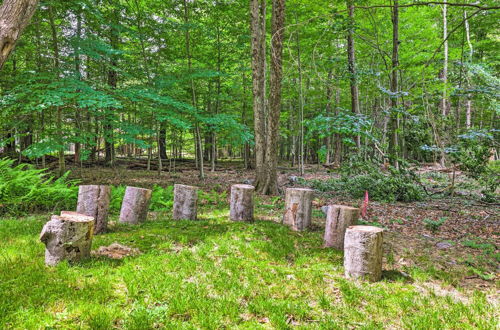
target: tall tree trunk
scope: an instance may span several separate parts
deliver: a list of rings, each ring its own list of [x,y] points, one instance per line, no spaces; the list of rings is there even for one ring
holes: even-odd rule
[[[464,11],[464,22],[467,42],[470,50],[469,55],[469,61],[472,62],[473,53],[473,49],[472,44],[470,38],[470,29],[467,16],[467,11]],[[466,128],[469,129],[472,127],[472,102],[469,91],[467,94],[466,107]],[[470,87],[470,74],[468,68],[466,74],[467,89],[471,88]]]
[[[267,194],[278,194],[277,172],[278,150],[278,144],[281,104],[282,80],[282,61],[285,12],[285,0],[273,0],[272,16],[271,39],[270,95],[270,110],[267,119],[267,131],[266,152],[265,156],[266,160],[266,180],[264,186],[259,186],[260,193]]]
[[[298,29],[296,33],[297,53],[298,76],[299,100],[299,116],[300,132],[299,145],[300,151],[299,164],[299,175],[303,176],[305,171],[304,166],[305,159],[304,142],[304,103],[302,71],[301,58],[300,39],[299,32]]]
[[[113,109],[105,109],[105,115],[103,129],[105,148],[105,161],[107,165],[114,166],[114,143],[113,120]],[[113,53],[110,57],[107,81],[111,89],[117,89],[118,74],[116,69],[118,65],[118,57]],[[109,36],[110,44],[113,49],[117,49],[119,45],[119,32],[116,27],[119,20],[119,12],[114,8],[112,15],[112,23],[110,27],[110,34]]]
[[[59,171],[59,175],[61,176],[64,174],[65,170],[64,145],[64,136],[62,128],[62,110],[59,105],[57,108],[56,122],[56,126],[59,143],[58,157]],[[48,13],[49,11],[49,21],[51,30],[52,44],[54,56],[54,66],[56,74],[59,79],[60,62],[59,57],[59,48],[57,32],[54,19],[53,7],[49,5]]]
[[[399,101],[398,70],[399,62],[399,13],[398,0],[394,0],[393,4],[392,13],[393,36],[392,61],[391,81],[390,86],[391,94],[391,114],[390,118],[391,134],[391,138],[389,142],[389,147],[393,165],[397,170],[399,167],[399,145],[398,141],[399,121],[398,111]]]
[[[203,179],[205,177],[204,172],[203,148],[202,143],[199,125],[199,122],[195,119],[196,120],[194,132],[195,140],[195,146],[197,157],[199,172],[199,177]],[[191,75],[192,73],[192,58],[190,44],[190,33],[189,28],[186,28],[185,35],[185,47],[187,60],[188,72]],[[193,107],[197,108],[196,95],[195,87],[194,83],[194,79],[191,77],[190,80],[190,87],[191,91],[192,103]],[[189,23],[189,15],[188,0],[184,0],[184,16],[185,24],[188,25]]]
[[[254,120],[255,152],[256,185],[258,190],[260,185],[265,185],[266,175],[264,167],[265,163],[266,134],[265,117],[265,72],[266,54],[265,50],[266,38],[265,32],[266,28],[266,0],[250,0],[250,4],[251,22],[250,26],[251,30],[252,65],[252,83]]]
[[[354,20],[354,0],[347,0],[347,5],[349,20],[349,25],[347,37],[348,70],[350,77],[351,106],[352,113],[358,114],[360,113],[359,92],[357,75],[356,66],[355,51],[354,30],[355,21]],[[358,148],[362,145],[359,134],[356,138],[356,144]]]
[[[1,70],[10,53],[14,50],[16,43],[25,28],[29,23],[37,7],[39,0],[4,0],[0,6],[0,70]]]

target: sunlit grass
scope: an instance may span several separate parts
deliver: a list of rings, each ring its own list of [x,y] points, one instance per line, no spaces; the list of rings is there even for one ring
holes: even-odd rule
[[[105,329],[112,328],[145,329],[158,327],[175,328],[285,328],[295,326],[311,328],[406,328],[425,329],[438,328],[461,329],[471,328],[494,329],[497,324],[495,308],[482,293],[464,293],[466,301],[422,288],[435,276],[430,272],[416,268],[411,274],[413,282],[404,277],[386,275],[383,281],[371,284],[347,280],[343,277],[342,256],[340,252],[322,248],[321,231],[296,233],[277,223],[266,221],[257,221],[251,224],[229,222],[226,209],[211,209],[207,205],[197,222],[171,221],[169,215],[159,215],[156,220],[134,227],[114,225],[109,233],[94,238],[93,249],[116,242],[140,249],[141,254],[118,261],[94,257],[90,260],[76,265],[61,264],[53,268],[44,267],[44,247],[38,240],[38,235],[48,216],[0,220],[0,328],[36,329],[49,327]]]

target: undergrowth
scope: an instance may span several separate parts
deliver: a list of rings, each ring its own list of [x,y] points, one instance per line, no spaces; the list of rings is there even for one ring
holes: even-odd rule
[[[328,180],[302,180],[299,182],[322,192],[328,192],[333,191],[347,194],[354,198],[362,198],[367,190],[371,199],[377,201],[390,202],[398,201],[407,202],[424,200],[425,192],[416,174],[403,168],[398,170],[391,168],[386,172],[382,171],[378,165],[367,162],[358,162],[354,163],[350,163],[341,169],[340,178],[332,178]]]
[[[68,180],[69,171],[61,177],[57,179],[47,174],[45,170],[36,169],[32,165],[26,164],[14,165],[15,160],[7,159],[0,159],[0,215],[5,214],[17,215],[37,211],[51,211],[63,209],[74,209],[76,205],[78,188],[76,180]]]

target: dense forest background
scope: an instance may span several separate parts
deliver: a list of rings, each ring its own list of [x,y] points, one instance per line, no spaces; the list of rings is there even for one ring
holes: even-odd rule
[[[261,91],[264,138],[276,134],[276,157],[303,174],[305,164],[325,164],[331,168],[366,160],[398,168],[414,162],[438,162],[442,165],[461,164],[473,172],[498,155],[499,103],[499,71],[498,11],[493,1],[474,2],[356,1],[289,0],[286,4],[284,27],[276,30],[275,9],[285,1],[274,0],[272,4],[257,0],[173,1],[140,0],[102,1],[71,0],[67,1],[42,1],[11,56],[2,68],[0,79],[0,149],[4,155],[46,167],[57,159],[60,174],[64,173],[68,162],[82,166],[97,164],[114,166],[118,157],[147,159],[146,168],[152,170],[172,170],[172,161],[194,157],[201,176],[208,175],[202,170],[216,170],[218,162],[231,158],[242,158],[246,168],[259,167],[264,160],[255,157],[258,147],[255,93]],[[282,41],[282,72],[273,71],[273,56]],[[260,48],[265,56],[257,63],[254,50]],[[265,118],[278,116],[278,127]],[[254,38],[260,30],[262,36],[259,48]],[[272,185],[260,191],[272,193],[276,191]],[[263,81],[255,90],[256,77]],[[276,72],[281,83],[276,90]],[[497,178],[493,183],[493,192],[498,184]]]

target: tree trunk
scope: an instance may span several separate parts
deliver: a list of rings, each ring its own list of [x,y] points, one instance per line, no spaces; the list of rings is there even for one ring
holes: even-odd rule
[[[146,221],[147,216],[151,197],[152,191],[148,189],[133,187],[128,186],[126,189],[122,204],[119,221],[122,223],[133,224],[139,224]]]
[[[107,223],[109,208],[111,194],[111,190],[110,186],[102,185],[83,185],[79,187],[77,210],[78,213],[93,217],[95,220],[94,234],[100,234],[105,232],[107,228]]]
[[[79,261],[90,257],[90,253],[93,235],[94,218],[73,212],[62,211],[60,216],[54,215],[51,218],[44,226],[40,235],[40,240],[46,245],[45,258],[45,263],[49,266],[54,266],[63,260],[67,260],[71,262]]]
[[[372,282],[380,280],[382,272],[383,242],[383,229],[378,227],[368,226],[352,226],[346,229],[344,247],[344,260],[345,276],[349,278],[356,278],[365,279]]]
[[[163,122],[159,131],[158,141],[159,147],[159,155],[161,160],[166,160],[168,159],[167,155],[166,146],[166,139],[167,137],[165,125]]]
[[[173,218],[175,220],[197,220],[197,211],[198,189],[197,187],[190,186],[186,185],[176,184],[174,186],[174,195]]]
[[[39,0],[4,0],[0,6],[0,70],[1,70],[8,57],[15,47],[17,41],[25,28],[29,23],[38,5]]]
[[[310,189],[302,188],[286,188],[285,207],[285,212],[283,218],[283,223],[291,227],[292,230],[297,231],[302,231],[308,228],[311,224],[312,202],[314,191]]]
[[[355,225],[360,213],[360,209],[346,206],[336,205],[330,205],[327,210],[326,215],[326,219],[324,239],[324,247],[334,247],[335,249],[342,250],[344,249],[344,238],[346,229],[350,226]]]
[[[350,78],[351,104],[352,112],[356,114],[360,114],[359,96],[359,92],[357,76],[356,67],[355,51],[354,30],[354,0],[347,0],[348,13],[349,17],[349,26],[347,38],[348,67]],[[356,138],[356,144],[358,148],[362,145],[359,134]]]
[[[253,221],[254,217],[253,218],[254,210],[253,195],[255,188],[254,186],[245,184],[237,184],[231,186],[230,214],[230,219],[234,221]]]
[[[265,167],[266,179],[263,185],[257,186],[260,193],[273,195],[278,193],[277,171],[278,153],[278,143],[281,105],[282,83],[282,57],[283,45],[285,10],[285,0],[274,0],[272,11],[272,34],[270,88],[270,110],[267,119],[267,134],[265,160]]]
[[[399,117],[398,113],[399,99],[398,73],[399,59],[399,13],[398,0],[394,0],[393,13],[392,11],[393,34],[393,38],[392,42],[393,46],[392,53],[392,62],[391,83],[390,87],[391,93],[391,113],[390,118],[391,134],[391,138],[389,142],[389,147],[393,166],[397,169],[399,169],[399,138],[398,134],[399,126]]]
[[[108,166],[114,166],[114,160],[115,156],[114,147],[113,120],[113,109],[107,109],[105,112],[104,125],[103,123],[105,150],[105,161]],[[108,85],[112,89],[116,89],[118,80],[118,71],[117,73],[118,59],[116,54],[110,54],[110,64],[108,72]],[[119,39],[119,32],[116,27],[119,20],[119,13],[115,10],[112,14],[112,23],[110,27],[110,33],[109,38],[111,47],[114,49],[118,49]]]
[[[259,185],[264,185],[266,180],[265,165],[266,134],[265,119],[265,77],[266,55],[265,47],[266,43],[266,37],[265,33],[266,27],[266,0],[250,0],[251,23],[250,26],[251,30],[252,68],[252,82],[254,122],[254,126],[255,146],[254,145],[256,178],[255,183],[258,190],[260,191]]]

